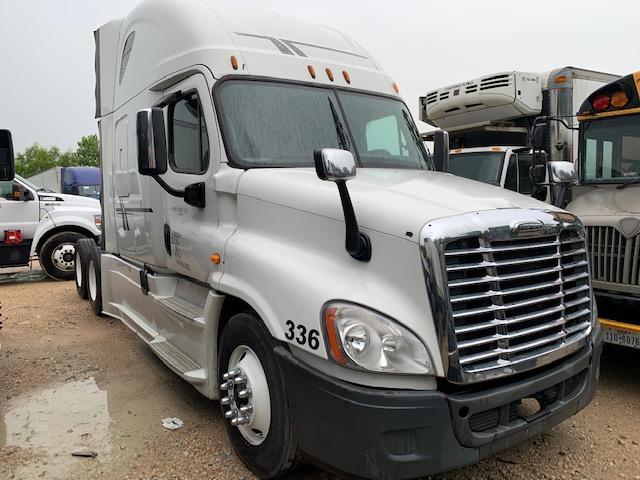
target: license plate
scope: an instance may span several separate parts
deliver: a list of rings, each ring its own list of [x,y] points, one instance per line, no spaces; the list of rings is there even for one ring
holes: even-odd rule
[[[633,348],[640,349],[640,333],[632,332],[627,331],[608,327],[603,327],[604,339],[605,342],[624,346]]]

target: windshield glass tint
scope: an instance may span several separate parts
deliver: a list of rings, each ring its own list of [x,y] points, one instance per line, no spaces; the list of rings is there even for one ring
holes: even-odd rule
[[[640,177],[640,116],[634,115],[593,121],[587,124],[584,129],[581,160],[582,164],[582,175],[585,182],[596,182],[623,183]]]
[[[403,113],[405,106],[401,102],[372,95],[338,92],[332,89],[271,82],[238,80],[224,83],[216,93],[228,152],[232,160],[243,166],[275,167],[296,166],[313,167],[313,152],[315,148],[346,148],[359,155],[359,165],[364,167],[425,168],[426,163],[410,131]],[[341,102],[346,114],[346,121],[342,114]]]
[[[500,180],[504,156],[503,152],[490,153],[488,152],[471,153],[455,154],[450,155],[448,172],[463,177],[495,185],[500,185]]]

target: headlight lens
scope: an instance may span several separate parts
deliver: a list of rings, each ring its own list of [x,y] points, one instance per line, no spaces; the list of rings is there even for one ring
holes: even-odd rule
[[[100,215],[94,215],[94,222],[96,226],[96,227],[100,228],[102,223],[102,216]]]
[[[329,353],[335,361],[344,366],[382,373],[413,374],[426,374],[433,373],[433,368],[427,348],[413,333],[396,322],[376,312],[359,306],[341,302],[333,302],[326,305],[322,313]]]

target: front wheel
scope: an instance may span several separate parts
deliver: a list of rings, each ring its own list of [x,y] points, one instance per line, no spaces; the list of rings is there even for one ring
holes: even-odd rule
[[[62,280],[70,280],[74,278],[75,272],[75,244],[80,239],[85,238],[82,234],[75,232],[60,232],[52,236],[43,244],[38,253],[40,263],[45,273],[52,278]]]
[[[255,312],[247,312],[234,315],[224,329],[220,341],[218,364],[219,368],[222,394],[220,404],[228,435],[237,454],[246,466],[261,479],[271,479],[287,473],[295,466],[297,446],[284,378],[273,352],[276,343]]]

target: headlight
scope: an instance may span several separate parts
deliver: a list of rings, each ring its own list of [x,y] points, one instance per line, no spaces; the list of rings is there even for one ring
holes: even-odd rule
[[[100,215],[94,215],[94,222],[97,228],[101,228],[102,220],[102,216]]]
[[[341,365],[375,372],[405,374],[428,374],[434,372],[428,351],[424,344],[410,331],[396,322],[376,312],[356,305],[340,302],[333,302],[326,305],[322,313],[322,318],[329,350],[334,360]]]

